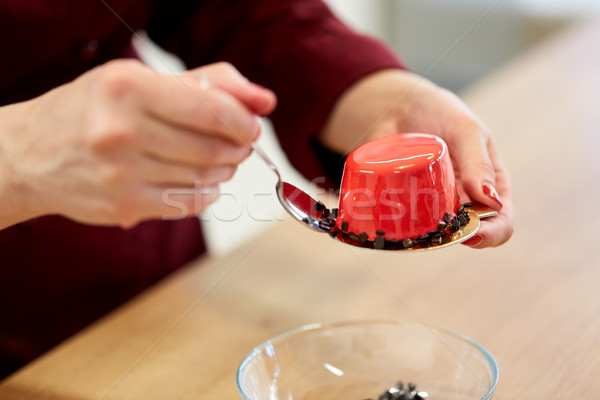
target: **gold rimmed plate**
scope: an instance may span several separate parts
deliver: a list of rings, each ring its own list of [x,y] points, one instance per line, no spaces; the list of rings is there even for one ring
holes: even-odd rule
[[[465,207],[465,211],[468,213],[469,219],[468,223],[460,227],[458,230],[451,232],[447,235],[442,237],[441,243],[418,243],[409,247],[404,247],[401,242],[397,242],[385,241],[383,248],[375,248],[373,241],[355,241],[348,237],[345,233],[338,230],[330,232],[330,236],[336,240],[348,245],[368,249],[380,251],[423,251],[439,249],[464,242],[475,235],[478,231],[480,227],[480,220],[498,215],[498,212],[491,208],[479,203],[472,203],[471,207]]]

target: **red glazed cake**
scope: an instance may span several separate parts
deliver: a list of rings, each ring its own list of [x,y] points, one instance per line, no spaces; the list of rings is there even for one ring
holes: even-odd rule
[[[440,224],[450,225],[450,219],[455,217],[460,206],[453,169],[446,144],[437,136],[419,133],[405,133],[385,137],[371,141],[357,148],[347,157],[341,187],[339,208],[336,221],[336,229],[342,232],[353,241],[373,242],[377,245],[377,240],[396,241],[415,240],[436,230],[441,230]]]

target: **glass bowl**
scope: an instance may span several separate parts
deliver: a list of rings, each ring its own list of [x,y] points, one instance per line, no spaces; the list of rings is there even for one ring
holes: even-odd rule
[[[375,399],[401,381],[407,386],[409,382],[416,384],[418,392],[426,392],[428,400],[468,400],[491,399],[498,380],[498,370],[496,362],[490,353],[476,342],[459,334],[422,325],[388,321],[362,321],[330,324],[311,324],[277,336],[256,347],[242,362],[237,371],[237,385],[243,400],[354,400]]]

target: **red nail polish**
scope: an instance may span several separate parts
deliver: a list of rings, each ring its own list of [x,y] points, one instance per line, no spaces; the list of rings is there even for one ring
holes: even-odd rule
[[[503,205],[500,199],[500,197],[494,186],[490,183],[485,182],[487,183],[484,183],[482,188],[485,195],[486,195],[492,199],[496,202],[502,207]]]
[[[465,245],[472,246],[476,246],[482,242],[483,240],[483,236],[481,235],[476,235],[464,242]]]

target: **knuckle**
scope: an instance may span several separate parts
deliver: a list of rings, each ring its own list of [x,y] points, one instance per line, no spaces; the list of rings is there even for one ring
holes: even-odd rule
[[[231,145],[224,140],[219,138],[211,141],[210,145],[208,147],[207,157],[209,162],[216,163],[226,161],[228,157],[229,151]]]
[[[476,166],[475,166],[481,175],[493,181],[495,180],[495,171],[493,167],[490,163],[486,162],[482,160],[478,162]]]
[[[216,68],[221,69],[227,72],[233,72],[237,73],[238,71],[234,66],[234,65],[229,62],[225,61],[220,61],[214,64]]]
[[[220,132],[227,129],[227,124],[223,121],[227,121],[228,111],[228,107],[221,101],[214,101],[205,106],[204,117],[207,125],[213,129]]]
[[[97,90],[104,96],[112,100],[122,100],[130,97],[135,90],[140,72],[145,69],[139,62],[130,60],[115,60],[107,63],[100,67],[94,83]]]
[[[106,186],[116,186],[122,183],[125,179],[126,174],[124,168],[119,168],[114,165],[105,165],[97,174],[98,179],[101,185]]]
[[[124,147],[134,142],[137,138],[137,131],[131,127],[127,126],[129,124],[112,121],[113,122],[108,122],[108,125],[102,129],[96,130],[92,128],[92,133],[87,136],[87,146],[94,152],[101,153],[107,150]]]

